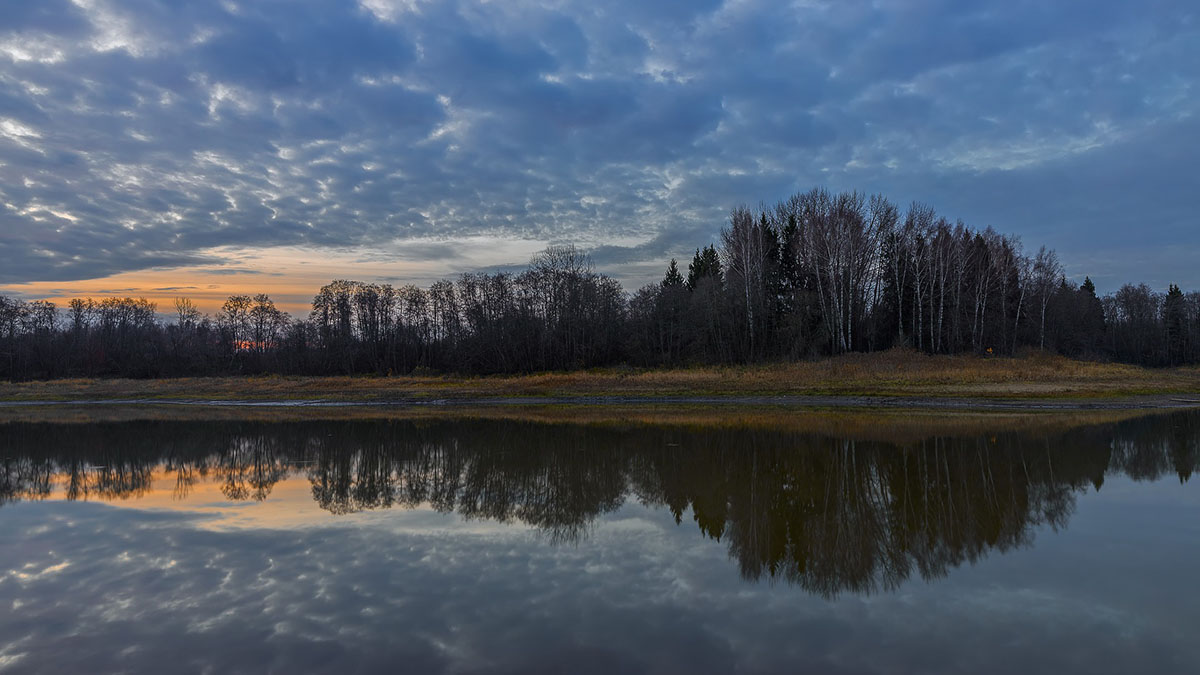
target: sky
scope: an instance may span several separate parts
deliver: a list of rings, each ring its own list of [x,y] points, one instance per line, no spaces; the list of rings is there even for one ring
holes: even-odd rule
[[[573,243],[589,251],[598,270],[618,277],[629,291],[660,277],[669,257],[689,259],[695,248],[714,241],[732,206],[774,201],[815,186],[884,194],[897,203],[926,202],[950,219],[1019,236],[1029,252],[1044,244],[1057,250],[1072,280],[1090,276],[1103,293],[1130,281],[1200,290],[1200,115],[1200,6],[1192,0],[1001,0],[595,1],[269,0],[262,1],[0,0],[0,293],[30,298],[118,295],[146,296],[161,303],[185,294],[211,312],[228,294],[267,292],[285,309],[301,312],[319,287],[335,277],[418,285],[473,270],[513,269],[548,244]]]

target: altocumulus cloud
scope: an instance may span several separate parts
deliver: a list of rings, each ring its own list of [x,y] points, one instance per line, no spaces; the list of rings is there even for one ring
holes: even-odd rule
[[[1099,275],[1105,288],[1131,278],[1198,286],[1196,219],[1200,34],[1195,2],[1183,1],[801,2],[425,2],[421,0],[160,2],[153,0],[0,0],[0,283],[90,279],[130,270],[220,263],[222,252],[279,246],[336,247],[387,258],[417,241],[431,255],[454,260],[456,243],[486,237],[540,242],[573,241],[599,250],[598,262],[620,275],[623,265],[684,254],[714,235],[732,204],[778,198],[815,184],[930,202],[948,214],[1060,248],[1070,273]]]

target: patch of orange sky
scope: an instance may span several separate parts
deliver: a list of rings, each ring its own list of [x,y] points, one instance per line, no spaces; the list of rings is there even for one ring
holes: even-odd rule
[[[0,287],[0,294],[12,294],[30,300],[51,300],[63,308],[72,297],[143,297],[155,303],[160,314],[174,314],[174,299],[182,297],[192,300],[202,312],[214,314],[230,295],[267,293],[281,310],[301,317],[309,311],[313,297],[322,286],[335,279],[350,279],[403,286],[409,283],[424,287],[441,278],[455,278],[461,273],[493,265],[525,264],[546,243],[526,240],[481,239],[453,243],[463,254],[450,260],[422,260],[407,258],[400,243],[391,253],[285,247],[256,250],[212,250],[205,254],[225,260],[222,264],[140,270],[76,281],[33,281]]]

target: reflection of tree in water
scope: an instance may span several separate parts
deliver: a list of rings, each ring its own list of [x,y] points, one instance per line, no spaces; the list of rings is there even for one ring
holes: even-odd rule
[[[1026,542],[1034,525],[1063,525],[1074,506],[1074,491],[1104,466],[1071,461],[1069,451],[1015,436],[992,439],[933,439],[906,446],[839,439],[804,437],[792,439],[786,448],[771,447],[768,438],[757,438],[751,453],[682,446],[679,452],[660,454],[665,464],[647,475],[669,482],[659,486],[643,485],[638,490],[643,496],[659,494],[679,519],[688,506],[701,530],[713,537],[726,540],[746,579],[782,578],[820,594],[892,588],[916,571],[924,578],[940,577],[952,566],[977,559],[992,549],[1005,550]],[[709,439],[732,449],[732,439]]]
[[[240,501],[248,500],[263,501],[268,497],[275,484],[290,475],[292,466],[288,451],[279,444],[277,437],[263,434],[248,434],[232,438],[214,462],[213,472],[221,481],[221,491],[229,500]]]
[[[1181,482],[1186,482],[1200,464],[1200,414],[1181,414],[1160,418],[1143,418],[1130,421],[1122,426],[1122,433],[1112,439],[1113,455],[1111,468],[1122,472],[1137,480],[1157,480],[1174,471]]]
[[[51,495],[53,485],[52,481],[58,467],[50,458],[27,455],[12,456],[13,452],[4,452],[6,456],[0,459],[0,505],[13,501],[45,499]]]
[[[457,512],[465,518],[527,523],[543,530],[555,541],[578,540],[596,516],[621,506],[626,493],[625,454],[618,445],[592,439],[593,429],[515,424],[474,423],[427,426],[388,425],[380,429],[361,429],[357,435],[337,434],[326,437],[308,473],[316,501],[325,509],[338,513],[395,506],[412,507],[426,503],[441,512]]]
[[[0,504],[17,499],[45,499],[52,495],[56,479],[63,481],[66,499],[125,499],[145,495],[150,490],[152,473],[157,462],[126,453],[124,442],[81,434],[66,443],[67,434],[56,435],[55,440],[45,439],[33,425],[9,425],[0,435],[0,452],[4,457],[0,470]]]
[[[10,425],[0,435],[0,502],[48,498],[58,485],[68,499],[116,499],[145,494],[156,474],[174,474],[176,496],[183,498],[201,482],[215,482],[230,500],[266,500],[276,482],[290,475],[306,475],[316,503],[332,513],[424,505],[467,518],[526,523],[544,532],[554,541],[578,541],[598,516],[620,507],[630,495],[649,506],[666,506],[680,524],[687,513],[706,536],[725,541],[747,579],[781,579],[825,596],[891,589],[915,574],[926,579],[940,577],[953,567],[1028,543],[1036,526],[1065,526],[1079,491],[1102,485],[1105,472],[1124,472],[1137,479],[1156,479],[1172,471],[1185,481],[1200,462],[1200,414],[1184,413],[1040,436],[1012,433],[978,437],[932,437],[918,442],[897,444],[758,430],[591,427],[510,422],[137,423],[88,426]]]

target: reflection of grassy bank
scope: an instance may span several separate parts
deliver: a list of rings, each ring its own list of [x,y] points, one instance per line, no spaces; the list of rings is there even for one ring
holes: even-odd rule
[[[1083,426],[1113,423],[1153,413],[1148,411],[1120,410],[1013,412],[875,409],[805,409],[782,406],[755,406],[653,405],[639,404],[594,406],[565,404],[505,406],[340,407],[336,408],[217,407],[143,404],[136,405],[0,407],[0,432],[5,422],[74,423],[146,421],[216,421],[283,422],[330,420],[403,420],[408,421],[501,420],[617,428],[660,426],[694,430],[753,429],[823,434],[859,440],[897,441],[940,435],[964,435],[1010,431],[1055,432]]]
[[[1074,398],[1180,394],[1200,398],[1200,368],[1148,369],[1134,366],[1077,361],[1043,354],[1020,358],[983,358],[972,356],[925,356],[911,351],[893,350],[874,354],[854,354],[819,361],[734,367],[657,370],[622,369],[489,377],[417,376],[389,377],[276,377],[187,378],[160,380],[65,380],[24,383],[0,383],[0,400],[45,400],[150,398],[177,399],[315,399],[365,401],[413,398],[468,398],[501,396],[595,396],[742,395],[759,394],[1022,398]]]

